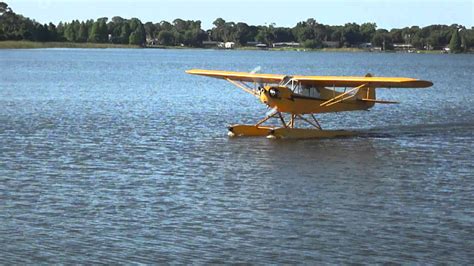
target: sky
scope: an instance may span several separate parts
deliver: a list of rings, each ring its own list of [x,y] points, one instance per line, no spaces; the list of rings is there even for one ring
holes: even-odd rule
[[[315,18],[317,22],[332,25],[342,25],[349,22],[355,22],[360,24],[366,22],[375,22],[379,28],[391,29],[415,25],[424,26],[435,24],[460,24],[470,28],[474,25],[474,0],[398,0],[394,1],[384,0],[379,1],[373,0],[255,0],[205,0],[199,1],[183,0],[50,0],[0,0],[6,2],[15,12],[36,20],[41,23],[68,21],[75,19],[83,20],[117,16],[125,18],[137,17],[144,23],[150,21],[155,23],[164,20],[171,22],[177,18],[202,21],[202,29],[212,29],[212,23],[216,18],[220,17],[227,21],[242,22],[252,25],[262,25],[274,23],[278,26],[291,27],[308,18]]]

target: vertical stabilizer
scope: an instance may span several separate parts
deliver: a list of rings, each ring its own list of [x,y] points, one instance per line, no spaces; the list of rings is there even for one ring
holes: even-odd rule
[[[367,86],[362,88],[361,88],[357,91],[356,95],[356,99],[361,100],[376,100],[376,94],[375,89],[376,88]],[[364,76],[366,77],[372,77],[372,74],[369,73]],[[372,103],[368,103],[372,106],[376,103],[374,102],[370,102]]]

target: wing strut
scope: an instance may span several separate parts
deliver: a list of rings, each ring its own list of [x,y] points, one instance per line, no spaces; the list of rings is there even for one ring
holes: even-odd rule
[[[260,96],[257,93],[246,86],[244,84],[240,83],[237,82],[228,78],[226,78],[227,81],[240,88],[246,92],[251,94],[257,97]]]
[[[340,102],[346,100],[355,96],[355,95],[356,94],[345,97],[344,97],[352,92],[360,89],[366,86],[368,84],[363,84],[359,86],[351,89],[328,100],[320,104],[320,106],[330,106],[332,105]],[[342,98],[343,97],[345,98]],[[343,99],[340,99],[341,98]]]

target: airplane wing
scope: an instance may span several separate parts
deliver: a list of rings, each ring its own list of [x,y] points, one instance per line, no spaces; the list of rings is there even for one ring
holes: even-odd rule
[[[424,88],[429,87],[433,85],[433,83],[429,81],[414,79],[415,78],[395,77],[362,77],[340,76],[293,76],[293,79],[299,82],[304,85],[319,87],[333,87],[356,87],[362,84],[367,84],[367,86],[377,88]]]
[[[277,84],[289,77],[303,85],[319,87],[357,87],[363,84],[370,87],[381,88],[424,88],[432,86],[433,82],[418,79],[401,77],[367,77],[345,76],[306,76],[298,75],[290,76],[278,74],[257,74],[245,72],[222,71],[216,70],[212,70],[192,69],[185,72],[189,74],[199,75],[222,79],[238,81],[264,83]]]
[[[187,70],[186,73],[196,75],[200,75],[205,76],[222,79],[228,79],[236,81],[252,82],[263,83],[278,83],[285,78],[285,75],[271,74],[257,74],[245,72],[222,71],[216,70],[211,70],[193,69],[191,70]]]

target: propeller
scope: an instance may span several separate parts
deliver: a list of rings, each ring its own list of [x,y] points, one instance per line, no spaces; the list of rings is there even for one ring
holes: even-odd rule
[[[260,72],[262,68],[261,66],[257,66],[249,72],[252,74],[255,74]],[[258,87],[258,91],[259,91],[261,90],[259,89],[264,87],[264,84],[255,79],[253,79],[254,83],[258,84],[257,87]]]
[[[267,109],[266,116],[267,117],[271,116],[277,113],[278,111],[277,107],[269,108],[271,107],[267,105]],[[254,79],[253,80],[257,85],[258,83],[258,89],[259,93],[261,93],[265,85],[258,80]],[[261,66],[257,66],[249,72],[252,74],[254,74],[259,73],[262,69],[262,67]]]
[[[261,66],[257,66],[252,70],[251,69],[250,73],[253,74],[257,73],[261,71]]]

